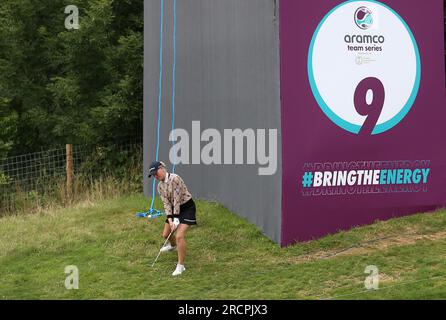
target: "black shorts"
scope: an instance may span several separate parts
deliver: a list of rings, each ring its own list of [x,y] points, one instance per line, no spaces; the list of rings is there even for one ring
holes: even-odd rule
[[[192,225],[196,225],[197,224],[196,219],[196,208],[195,203],[192,198],[191,199],[182,205],[180,207],[180,212],[178,217],[180,221],[180,224]],[[169,218],[174,218],[174,216],[172,215],[168,215],[166,221],[167,224]]]

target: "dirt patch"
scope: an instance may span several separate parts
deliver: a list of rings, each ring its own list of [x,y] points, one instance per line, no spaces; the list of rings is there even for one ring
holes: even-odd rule
[[[436,241],[441,240],[446,238],[446,231],[442,231],[434,234],[426,235],[415,234],[396,236],[395,238],[391,238],[387,240],[370,245],[377,249],[386,249],[393,246],[401,246],[412,245],[419,241],[423,241],[427,240],[432,241]]]
[[[319,251],[306,255],[297,257],[293,262],[296,263],[303,263],[323,259],[327,259],[340,256],[345,256],[358,255],[371,252],[378,250],[386,250],[393,247],[412,245],[420,241],[436,241],[446,239],[446,231],[442,231],[437,233],[427,235],[406,233],[402,235],[382,237],[375,240],[371,240],[356,244],[349,247],[338,249]]]

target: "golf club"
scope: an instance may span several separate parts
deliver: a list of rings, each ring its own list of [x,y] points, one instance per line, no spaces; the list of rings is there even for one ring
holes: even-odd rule
[[[165,246],[167,242],[170,238],[172,234],[176,229],[175,229],[173,230],[172,230],[164,243],[160,249],[156,258],[152,264],[151,267],[155,267],[154,266],[158,259],[161,253],[161,249]]]

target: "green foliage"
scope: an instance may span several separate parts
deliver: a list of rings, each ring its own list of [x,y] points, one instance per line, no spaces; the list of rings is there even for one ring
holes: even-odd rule
[[[12,146],[12,140],[11,142],[12,137],[16,134],[17,124],[17,120],[18,118],[16,112],[15,112],[9,108],[9,100],[5,98],[0,98],[0,165],[3,158],[4,159]],[[2,175],[0,170],[0,185],[2,180]]]
[[[8,177],[3,173],[0,170],[0,187],[8,184],[10,181],[9,177]]]
[[[12,112],[14,122],[17,130],[8,132],[7,148],[2,147],[3,132],[0,132],[0,155],[11,148],[14,154],[25,153],[62,145],[66,143],[85,144],[107,143],[111,140],[140,136],[142,131],[143,27],[143,1],[137,0],[41,0],[37,2],[32,0],[6,0],[0,2],[0,88],[1,108]],[[80,30],[65,30],[65,6],[73,4],[79,7],[80,15]],[[2,115],[0,122],[2,129],[4,120]]]

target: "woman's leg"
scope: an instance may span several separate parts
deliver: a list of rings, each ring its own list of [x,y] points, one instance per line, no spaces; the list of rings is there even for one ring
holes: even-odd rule
[[[184,265],[184,262],[186,254],[186,245],[185,234],[189,227],[189,225],[184,224],[180,224],[176,232],[176,239],[178,255],[178,264]]]
[[[171,231],[170,225],[167,223],[165,223],[163,231],[162,236],[164,239],[167,239]],[[176,240],[174,235],[171,235],[170,239],[169,240],[172,246],[176,246]]]

